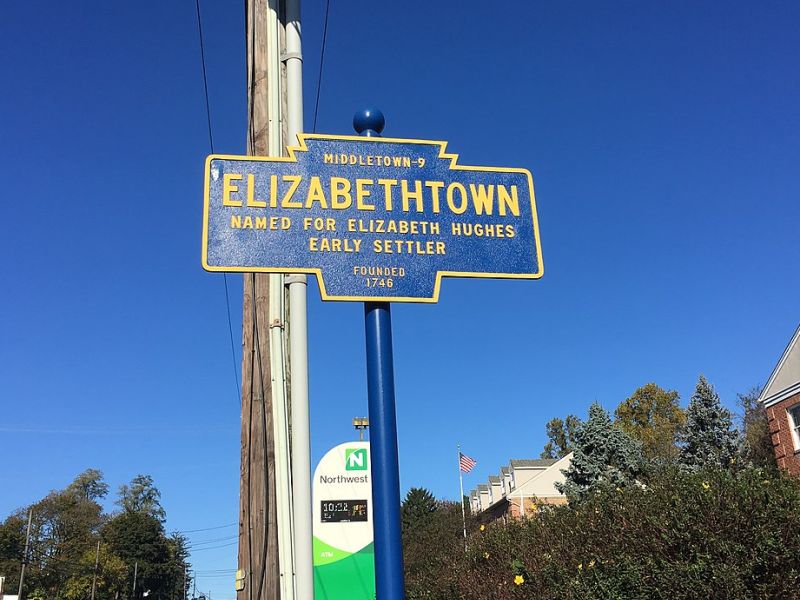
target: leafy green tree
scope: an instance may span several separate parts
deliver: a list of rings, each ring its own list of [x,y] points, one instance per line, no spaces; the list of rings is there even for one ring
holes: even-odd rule
[[[118,503],[124,510],[110,517],[104,513],[98,501],[107,495],[108,487],[100,471],[89,469],[78,475],[64,490],[53,491],[30,508],[33,514],[31,542],[25,588],[26,600],[85,600],[90,597],[98,539],[102,541],[100,548],[96,600],[118,600],[128,596],[134,568],[138,561],[137,600],[149,589],[148,598],[154,600],[175,600],[184,596],[184,571],[188,566],[188,542],[180,533],[166,537],[163,522],[165,514],[160,504],[160,495],[149,476],[137,476],[129,486],[122,486]],[[28,508],[17,511],[0,524],[0,573],[7,576],[6,586],[17,587],[20,561],[23,551]]]
[[[124,596],[129,586],[127,578],[128,570],[124,562],[112,552],[107,544],[101,544],[98,563],[95,599],[100,600],[110,600]],[[96,550],[91,550],[84,553],[79,562],[71,565],[73,574],[65,583],[62,595],[65,600],[85,600],[91,596],[91,589],[94,576],[94,568],[96,556]]]
[[[766,410],[758,400],[761,393],[761,388],[753,388],[745,394],[738,394],[739,402],[742,409],[742,433],[743,453],[747,460],[754,466],[764,468],[777,468],[773,445]]]
[[[108,485],[103,480],[103,476],[101,471],[94,469],[87,469],[76,477],[74,481],[67,487],[66,492],[73,495],[77,498],[89,501],[97,501],[103,498],[107,495],[109,489]]]
[[[677,444],[678,437],[686,421],[686,415],[679,405],[679,394],[675,391],[667,391],[653,383],[648,383],[638,389],[618,406],[615,412],[615,421],[630,437],[641,442],[643,455],[648,459],[671,461],[677,459],[679,452]]]
[[[716,466],[727,468],[734,464],[738,455],[738,434],[733,428],[731,414],[722,404],[712,385],[701,374],[687,410],[687,424],[683,438],[684,444],[680,453],[680,462],[691,470]]]
[[[99,532],[105,520],[102,509],[97,500],[102,497],[104,485],[101,472],[90,469],[78,475],[72,483],[62,490],[50,492],[46,497],[31,507],[33,516],[29,566],[26,572],[26,587],[46,597],[60,597],[65,585],[86,552],[94,549]]]
[[[401,520],[404,529],[412,529],[427,521],[430,517],[437,509],[437,503],[435,498],[428,489],[412,487],[408,492],[401,505]]]
[[[164,510],[160,503],[161,493],[155,486],[152,477],[148,475],[138,475],[131,481],[130,485],[124,485],[120,486],[117,504],[126,512],[141,512],[149,515],[157,519],[163,523],[165,519],[166,515]]]
[[[565,482],[555,484],[560,492],[568,496],[571,502],[583,500],[592,491],[602,486],[621,487],[633,482],[640,473],[642,461],[640,445],[629,437],[621,428],[612,422],[608,414],[596,401],[589,407],[588,421],[582,422],[575,432],[573,456],[570,466],[563,471],[566,478]]]
[[[21,559],[24,549],[26,521],[21,512],[17,512],[6,518],[0,526],[0,571],[6,578],[5,583],[6,589],[17,590]]]
[[[558,459],[563,457],[572,451],[575,433],[581,421],[574,415],[569,414],[565,420],[558,418],[552,418],[546,425],[546,429],[548,440],[539,456],[543,459]]]

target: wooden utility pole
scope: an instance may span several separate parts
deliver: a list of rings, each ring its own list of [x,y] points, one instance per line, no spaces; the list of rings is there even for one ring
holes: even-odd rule
[[[96,558],[94,567],[93,576],[91,595],[91,600],[95,600],[95,596],[97,579],[98,568],[99,564],[100,546],[100,540],[98,540],[96,550]]]
[[[138,569],[138,561],[135,561],[134,575],[133,579],[132,594],[132,600],[136,600],[136,589],[137,585]]]
[[[18,592],[18,600],[22,600],[25,571],[28,559],[32,520],[32,509],[29,509],[27,528],[26,539],[21,568]]]
[[[238,561],[246,577],[244,589],[237,592],[237,600],[279,600],[279,581],[273,425],[269,322],[269,274],[244,274],[243,298],[242,411],[240,505]],[[280,135],[279,126],[271,127],[268,114],[268,85],[277,85],[278,73],[268,72],[268,39],[267,34],[268,0],[246,0],[247,72],[248,104],[248,155],[268,156],[269,136]]]

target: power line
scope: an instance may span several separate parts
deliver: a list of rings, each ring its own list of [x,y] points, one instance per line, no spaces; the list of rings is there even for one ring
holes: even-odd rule
[[[179,530],[175,533],[191,533],[221,529],[234,526],[239,524],[237,522],[233,522],[233,523],[222,525],[211,527],[203,528],[188,530]]]
[[[196,0],[196,11],[199,36],[200,50],[202,69],[205,95],[205,99],[207,118],[208,133],[210,146],[212,154],[214,153],[214,148],[212,130],[210,108],[208,89],[204,44],[204,39],[202,27],[200,5],[199,0]]]
[[[187,547],[192,548],[203,545],[211,543],[216,543],[236,539],[240,536],[236,535],[218,538],[200,541],[188,544]]]
[[[189,549],[191,550],[190,554],[194,552],[221,548],[233,546],[239,543],[237,542],[239,541],[234,541],[232,542],[215,546],[206,547],[193,549]]]
[[[40,563],[47,563],[47,567],[52,567],[54,562],[57,565],[68,566],[80,570],[88,571],[92,568],[88,565],[47,553],[47,551],[41,550],[35,547],[30,547],[30,558]]]
[[[228,569],[222,569],[200,570],[195,570],[191,572],[197,575],[224,574],[229,574],[234,573],[238,570],[234,568]]]
[[[326,0],[326,7],[323,31],[323,36],[320,57],[320,63],[318,77],[316,97],[312,132],[316,134],[317,128],[317,119],[320,97],[321,85],[327,36],[330,0]]]
[[[30,557],[40,564],[44,563],[47,568],[72,567],[73,573],[78,572],[90,573],[94,565],[78,562],[50,554],[32,547],[30,553]],[[167,563],[162,562],[150,562],[137,557],[136,561],[140,567],[164,567]],[[105,572],[107,565],[105,561],[102,561],[99,566],[100,572]],[[128,569],[132,568],[129,562],[122,561]],[[229,546],[233,544],[227,544],[219,547]],[[198,550],[212,549],[210,548],[202,548]]]
[[[208,88],[208,82],[205,57],[204,40],[201,17],[200,0],[195,0],[198,30],[199,36],[199,44],[203,78],[209,142],[211,153],[214,154],[214,148]],[[227,318],[231,349],[233,370],[236,383],[237,397],[237,402],[241,395],[235,348],[234,336],[233,336],[227,273],[223,273],[223,277],[225,292]]]
[[[68,549],[72,546],[76,546],[85,545],[86,539],[84,536],[76,535],[71,537],[66,537],[58,541],[57,544],[61,550]],[[233,527],[238,525],[238,521],[228,524],[188,530],[173,530],[170,535],[202,532],[211,531]],[[238,538],[238,534],[229,536],[196,541],[188,541],[183,547],[190,548],[196,546],[223,541],[232,540]],[[63,560],[56,556],[47,555],[45,551],[38,549],[37,545],[42,545],[41,540],[35,545],[31,545],[31,552],[36,552],[44,557],[51,558],[55,560]]]

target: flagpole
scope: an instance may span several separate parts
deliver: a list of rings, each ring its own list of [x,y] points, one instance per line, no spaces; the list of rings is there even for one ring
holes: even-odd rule
[[[462,512],[463,538],[464,536],[465,553],[467,550],[467,535],[466,528],[465,509],[464,502],[463,479],[463,472],[461,466],[461,455],[460,444],[457,445],[458,451],[458,467],[460,486],[460,496]]]

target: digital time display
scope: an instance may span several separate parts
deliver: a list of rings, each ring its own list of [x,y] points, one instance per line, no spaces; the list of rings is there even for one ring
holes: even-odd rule
[[[359,499],[355,500],[325,500],[321,501],[321,522],[326,523],[351,522],[366,522],[368,519],[368,512],[367,507],[368,503],[366,499]]]

